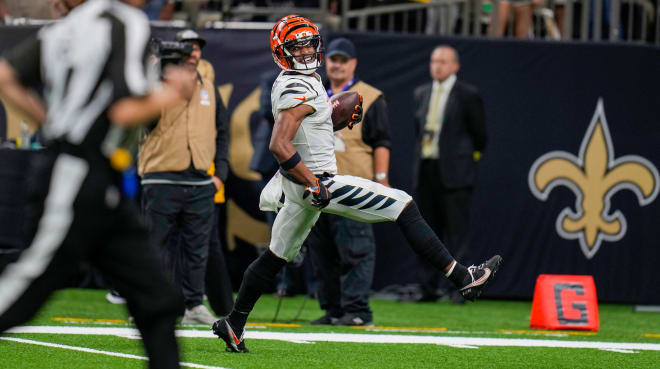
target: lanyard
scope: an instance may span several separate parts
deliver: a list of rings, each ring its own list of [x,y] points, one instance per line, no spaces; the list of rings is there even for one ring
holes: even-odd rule
[[[341,92],[347,91],[354,83],[355,81],[355,77],[353,77],[347,84],[342,90]],[[328,98],[333,96],[332,89],[331,87],[327,89]]]

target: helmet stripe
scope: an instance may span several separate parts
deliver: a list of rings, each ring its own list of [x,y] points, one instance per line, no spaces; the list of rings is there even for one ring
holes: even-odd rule
[[[285,42],[287,36],[292,32],[301,28],[312,28],[312,32],[314,29],[308,24],[300,24],[302,25],[297,25],[292,27],[288,30],[287,30],[286,34],[282,37],[280,39],[281,42]]]

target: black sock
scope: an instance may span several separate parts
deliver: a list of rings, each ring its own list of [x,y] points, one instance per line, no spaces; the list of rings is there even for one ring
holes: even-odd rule
[[[251,311],[263,292],[274,284],[276,274],[287,264],[286,260],[278,257],[269,250],[267,250],[262,255],[249,265],[245,272],[234,307],[228,318],[229,323],[238,337],[241,334],[247,321],[248,316]]]
[[[471,283],[471,279],[467,271],[467,268],[460,263],[456,262],[456,264],[453,269],[450,275],[446,276],[453,284],[459,288]]]
[[[227,320],[237,336],[239,338],[246,324],[248,316],[249,316],[249,312],[242,312],[238,311],[234,308],[231,312],[227,317]]]
[[[405,209],[401,213],[396,221],[408,242],[417,254],[436,268],[444,272],[444,269],[455,261],[449,252],[421,215],[415,202],[411,201]],[[464,286],[463,282],[467,274],[467,268],[457,262],[448,278],[458,287]]]

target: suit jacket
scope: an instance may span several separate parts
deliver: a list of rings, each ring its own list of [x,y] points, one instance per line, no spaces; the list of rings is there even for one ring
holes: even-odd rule
[[[443,121],[439,138],[439,158],[436,162],[440,167],[441,178],[439,183],[448,188],[459,188],[472,187],[476,181],[477,169],[477,163],[474,159],[474,151],[483,151],[486,145],[487,137],[483,101],[477,89],[469,84],[457,80],[449,94],[444,112]],[[421,144],[432,91],[432,82],[414,89],[416,107],[415,118],[416,140],[415,148],[416,152],[416,164],[413,178],[416,182],[418,177],[421,154]]]

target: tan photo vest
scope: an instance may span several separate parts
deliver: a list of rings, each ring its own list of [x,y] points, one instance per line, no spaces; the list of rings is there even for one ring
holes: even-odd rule
[[[363,96],[363,122],[359,123],[351,130],[346,127],[339,131],[335,132],[335,140],[343,142],[344,151],[340,151],[342,144],[335,145],[335,153],[337,160],[338,174],[357,176],[368,179],[374,180],[373,155],[373,148],[365,143],[362,138],[362,124],[365,124],[364,119],[370,106],[381,96],[383,95],[381,91],[361,81],[350,87],[349,91],[356,91]]]
[[[216,103],[213,82],[203,78],[197,85],[190,101],[181,103],[164,110],[157,125],[146,138],[141,147],[139,158],[139,175],[142,176],[147,173],[170,171],[183,171],[190,167],[191,163],[197,170],[206,171],[210,168],[216,153]]]

